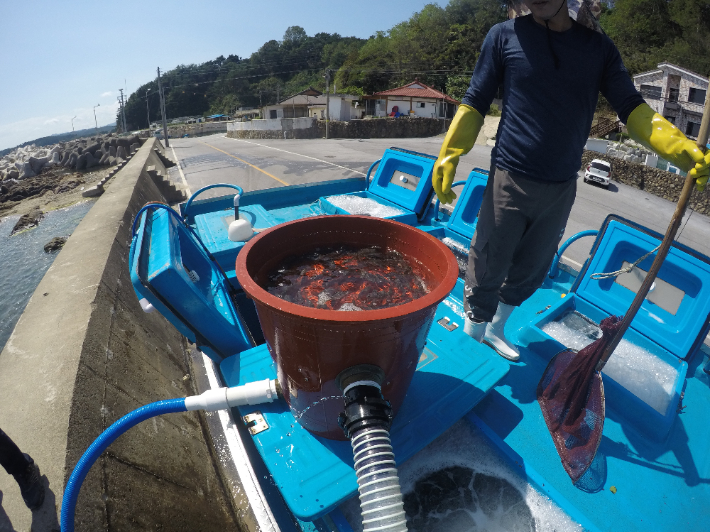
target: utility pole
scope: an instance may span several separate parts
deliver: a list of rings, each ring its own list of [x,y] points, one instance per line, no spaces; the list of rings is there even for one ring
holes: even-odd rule
[[[74,120],[76,117],[75,115],[74,118],[73,116],[71,120],[72,126],[72,132],[75,133],[74,124],[73,125]]]
[[[121,106],[122,128],[124,133],[127,133],[127,124],[125,114],[125,104],[124,100],[123,89],[119,89],[121,96],[120,98]]]
[[[325,77],[326,81],[326,122],[325,133],[326,133],[325,138],[329,140],[329,123],[330,119],[329,104],[329,86],[331,71],[330,69],[326,69]]]
[[[146,96],[147,116],[147,126],[149,133],[150,131],[150,118],[149,105],[148,94],[150,91],[150,89],[149,88],[146,92]]]
[[[158,66],[157,70],[159,90],[161,106],[162,121],[164,134],[165,146],[170,148],[169,143],[167,125],[165,109],[165,100],[161,81],[160,70]]]
[[[95,118],[95,123],[96,133],[98,136],[98,131],[97,120],[95,110],[96,107],[100,106],[100,104],[98,104],[93,107],[93,110]]]
[[[119,113],[117,117],[117,132],[125,132],[124,122],[122,116],[123,110],[121,98],[117,96],[117,100],[119,107]]]

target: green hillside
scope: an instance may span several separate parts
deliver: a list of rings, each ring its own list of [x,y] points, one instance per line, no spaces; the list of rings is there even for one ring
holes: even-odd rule
[[[446,7],[430,4],[407,20],[365,39],[322,33],[310,36],[299,26],[287,28],[281,41],[268,41],[247,59],[231,55],[196,65],[181,65],[164,73],[162,81],[165,89],[168,118],[231,112],[240,107],[258,107],[277,102],[310,86],[324,91],[326,69],[331,69],[338,92],[366,94],[395,87],[412,81],[416,78],[460,100],[465,92],[484,37],[491,26],[507,18],[506,2],[486,0],[450,0]],[[631,74],[654,69],[659,62],[667,61],[706,75],[710,72],[710,0],[617,0],[605,3],[600,21],[603,28],[616,43]],[[129,97],[126,107],[128,129],[147,128],[146,91],[151,122],[160,118],[157,78],[142,86]]]

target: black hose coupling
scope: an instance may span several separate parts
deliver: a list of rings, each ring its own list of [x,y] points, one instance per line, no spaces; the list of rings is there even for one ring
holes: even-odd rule
[[[353,434],[361,429],[376,426],[382,427],[389,430],[393,418],[391,404],[382,395],[380,386],[385,374],[379,367],[370,365],[359,365],[341,372],[335,380],[343,392],[345,403],[345,410],[338,416],[338,422],[348,439]]]

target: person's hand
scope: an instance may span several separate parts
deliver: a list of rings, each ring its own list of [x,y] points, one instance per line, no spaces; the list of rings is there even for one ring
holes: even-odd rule
[[[695,167],[690,170],[690,175],[696,179],[696,189],[701,192],[704,190],[707,183],[710,172],[710,150],[703,156],[702,161],[696,162]]]
[[[633,139],[652,150],[664,159],[686,172],[696,179],[696,187],[699,191],[703,190],[708,179],[708,166],[710,162],[710,155],[705,155],[695,142],[688,139],[681,131],[662,116],[654,111],[651,107],[644,103],[638,106],[629,116],[626,124],[630,135]]]
[[[441,203],[451,203],[457,196],[451,189],[460,156],[469,152],[473,146],[483,124],[483,118],[480,113],[470,106],[461,104],[449,128],[432,173],[432,185]]]

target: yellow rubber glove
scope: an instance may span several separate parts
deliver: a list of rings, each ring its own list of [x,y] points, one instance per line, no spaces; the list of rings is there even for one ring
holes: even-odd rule
[[[708,180],[710,161],[710,152],[704,154],[693,141],[689,140],[679,129],[653,110],[650,106],[644,103],[638,106],[629,116],[626,124],[629,134],[633,139],[652,150],[664,159],[686,172],[696,179],[696,189],[702,192]]]
[[[452,121],[433,169],[432,178],[432,185],[441,203],[451,203],[457,196],[451,189],[460,156],[469,152],[472,148],[483,124],[484,119],[478,111],[469,106],[463,104],[458,107],[457,113]]]

